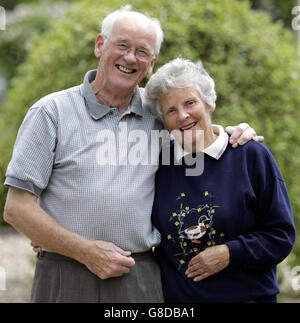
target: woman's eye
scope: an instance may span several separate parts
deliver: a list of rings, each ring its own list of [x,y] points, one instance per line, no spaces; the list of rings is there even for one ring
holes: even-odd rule
[[[171,114],[174,113],[175,110],[173,109],[169,109],[167,112],[167,114]]]
[[[194,104],[194,101],[187,101],[186,105],[188,105],[189,106]]]

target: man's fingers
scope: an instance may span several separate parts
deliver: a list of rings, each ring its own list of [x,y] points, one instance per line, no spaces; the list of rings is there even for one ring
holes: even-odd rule
[[[244,123],[240,123],[239,125],[235,126],[227,126],[225,129],[226,132],[231,135],[235,130],[238,130],[242,132],[248,129],[248,128],[252,128],[248,125],[250,124]]]
[[[246,123],[242,123],[237,126],[231,127],[233,126],[229,126],[225,128],[225,130],[230,136],[229,141],[233,148],[235,148],[239,145],[243,145],[249,141],[249,140],[253,139],[256,141],[262,142],[263,141],[263,137],[261,136],[257,136],[255,130],[252,128]]]
[[[111,277],[119,277],[129,272],[130,268],[134,266],[135,262],[133,258],[130,251],[125,251],[111,242],[107,242],[98,240],[96,240],[91,242],[90,253],[86,255],[85,264],[92,272],[102,279],[107,279]]]
[[[117,253],[116,252],[117,258],[115,258],[115,260],[118,265],[129,267],[133,267],[135,265],[135,261],[134,260],[132,256],[131,258],[131,252],[129,251],[125,251],[119,247],[115,245],[114,244],[114,249]]]
[[[120,277],[130,272],[130,267],[133,267],[131,266],[123,266],[116,263],[110,263],[106,265],[108,266],[102,267],[97,267],[97,271],[95,273],[102,279],[106,279],[114,277]]]
[[[130,268],[135,265],[135,261],[131,255],[131,251],[125,251],[113,243],[99,240],[95,240],[93,241],[89,241],[87,251],[84,256],[81,262],[85,264],[89,270],[95,274],[102,279],[107,279],[111,277],[118,277],[129,272]]]
[[[262,136],[254,136],[252,139],[255,141],[259,142],[263,142],[264,141],[264,137]]]
[[[240,127],[239,128],[243,130],[241,131],[244,131],[248,129],[249,128],[250,128],[249,124],[245,123],[241,123],[236,127]]]
[[[241,135],[237,142],[239,145],[243,145],[253,138],[255,134],[254,129],[252,128],[248,128],[250,129],[245,130]]]
[[[115,245],[114,244],[114,248],[117,252],[126,257],[131,256],[131,252],[129,251],[125,251],[119,247]]]
[[[112,257],[112,261],[117,264],[127,266],[132,267],[135,263],[134,259],[131,256],[131,252],[129,251],[125,251],[119,247],[115,245],[114,245],[113,249],[114,253]]]
[[[129,273],[130,269],[130,268],[126,266],[122,266],[115,264],[111,264],[102,271],[109,277],[118,277],[123,275]]]
[[[235,128],[236,127],[231,126],[227,126],[225,129],[225,130],[230,136],[232,134]]]
[[[226,130],[230,135],[230,136],[229,140],[230,144],[234,144],[237,143],[238,140],[243,132],[243,130],[239,127],[227,127]],[[231,132],[228,132],[228,128],[229,130]]]
[[[127,256],[127,257],[120,254],[116,257],[112,259],[114,263],[115,263],[120,266],[133,267],[135,264],[135,259],[134,261],[133,257]]]

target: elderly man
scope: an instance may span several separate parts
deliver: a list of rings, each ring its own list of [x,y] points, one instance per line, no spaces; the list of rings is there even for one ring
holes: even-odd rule
[[[97,37],[94,50],[95,56],[100,59],[98,69],[87,72],[82,85],[43,97],[30,108],[20,128],[11,161],[7,170],[5,183],[9,188],[4,215],[5,220],[32,240],[35,245],[43,247],[43,251],[37,262],[32,292],[32,302],[163,302],[159,270],[151,254],[151,248],[159,244],[160,236],[152,226],[150,219],[154,192],[154,178],[158,165],[124,164],[121,159],[134,143],[126,142],[128,150],[123,151],[124,145],[117,144],[119,163],[102,164],[99,160],[102,156],[99,150],[101,143],[100,132],[108,130],[117,137],[125,123],[128,131],[142,130],[150,137],[151,130],[161,128],[145,105],[143,91],[138,85],[153,69],[163,38],[163,34],[158,21],[149,18],[139,13],[124,9],[112,13],[103,20],[101,33]],[[239,142],[249,141],[256,133],[248,126]],[[236,128],[236,138],[242,133],[241,129]],[[237,144],[237,140],[232,136],[233,143]]]

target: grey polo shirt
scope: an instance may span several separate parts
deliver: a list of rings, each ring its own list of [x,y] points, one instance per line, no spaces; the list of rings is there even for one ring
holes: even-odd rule
[[[148,162],[139,162],[140,148],[139,144],[139,132],[148,140],[146,151],[150,146],[151,130],[161,128],[160,124],[156,122],[145,103],[143,93],[144,89],[137,87],[128,109],[120,116],[117,109],[101,105],[93,93],[90,83],[96,77],[96,69],[87,73],[82,84],[69,89],[48,95],[37,102],[29,109],[19,130],[12,157],[7,169],[5,184],[30,191],[38,197],[40,205],[45,212],[54,218],[64,227],[86,238],[113,242],[123,249],[141,253],[160,243],[160,235],[151,223],[151,213],[154,194],[155,171],[159,167]],[[136,163],[125,159],[130,155],[136,157]]]

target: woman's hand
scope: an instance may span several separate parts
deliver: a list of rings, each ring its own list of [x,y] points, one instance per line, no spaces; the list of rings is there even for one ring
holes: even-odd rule
[[[229,255],[230,257],[229,248],[225,244],[210,247],[199,253],[199,254],[192,258],[188,265],[188,269],[186,270],[186,274],[189,278],[193,278],[195,282],[202,280],[220,271],[229,265]]]

